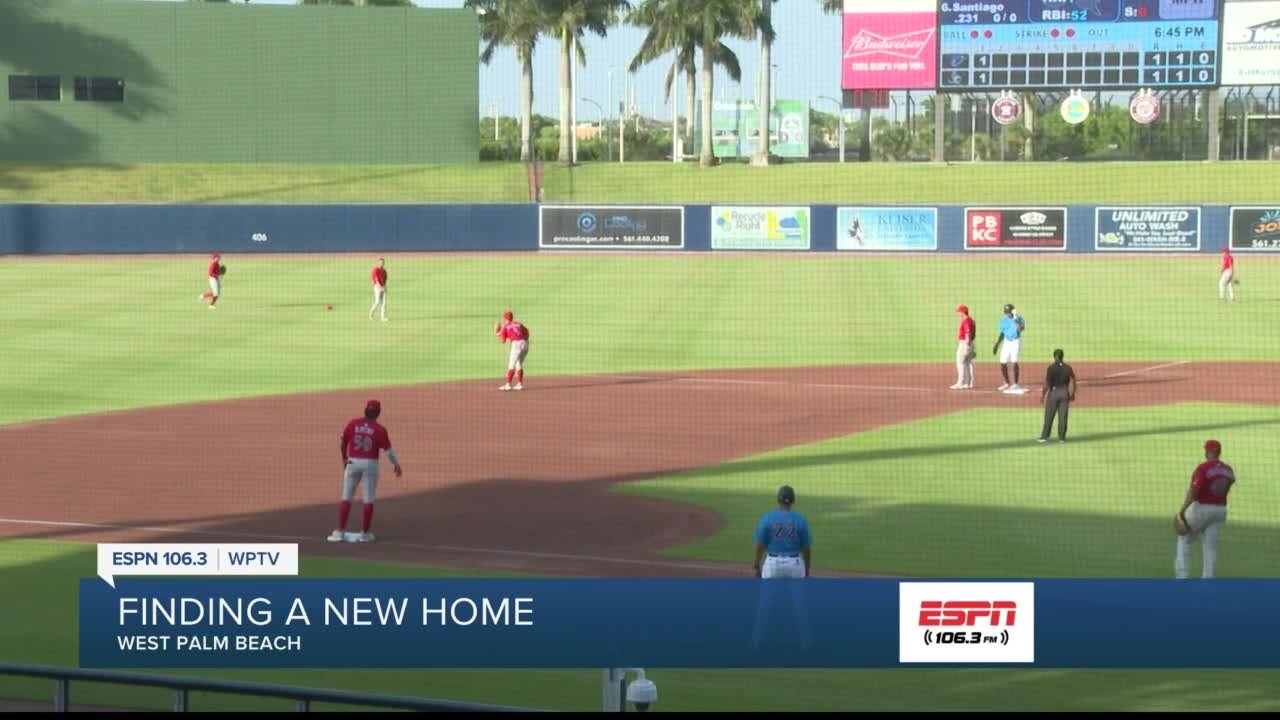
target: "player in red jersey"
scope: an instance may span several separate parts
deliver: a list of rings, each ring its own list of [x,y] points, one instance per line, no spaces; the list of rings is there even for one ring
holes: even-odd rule
[[[1238,282],[1235,271],[1234,264],[1234,258],[1231,253],[1229,246],[1225,246],[1221,248],[1223,253],[1221,263],[1219,283],[1219,294],[1220,300],[1225,298],[1223,296],[1229,293],[1230,301],[1235,302],[1235,294],[1234,287]]]
[[[956,364],[958,376],[957,383],[949,388],[956,390],[974,388],[974,379],[973,362],[976,356],[975,344],[976,336],[976,323],[969,314],[968,306],[961,304],[955,310],[962,315],[957,336]]]
[[[374,313],[381,305],[381,318],[382,322],[387,322],[386,306],[387,272],[385,268],[385,258],[379,258],[376,266],[371,270],[370,277],[373,287],[374,300],[369,313],[369,320],[373,319]]]
[[[392,447],[386,428],[376,421],[382,409],[378,400],[370,400],[366,405],[363,416],[350,420],[342,432],[340,447],[343,460],[344,475],[339,513],[339,525],[327,539],[331,542],[372,542],[375,536],[370,532],[376,495],[380,452],[385,450],[397,477],[402,476],[402,468]],[[362,533],[349,535],[345,532],[355,489],[364,481]]]
[[[527,327],[520,322],[515,320],[511,311],[506,311],[503,316],[503,320],[495,324],[495,331],[501,343],[511,340],[511,347],[505,384],[499,389],[503,391],[523,389],[524,361],[528,353],[530,333]],[[517,381],[512,385],[513,378]]]
[[[1215,440],[1208,440],[1204,447],[1206,460],[1196,467],[1182,506],[1175,519],[1179,531],[1175,561],[1175,574],[1178,579],[1188,578],[1188,556],[1190,545],[1197,540],[1203,538],[1203,557],[1202,578],[1212,578],[1214,574],[1217,539],[1227,520],[1227,497],[1236,480],[1233,468],[1220,460],[1221,444]]]
[[[209,298],[209,309],[215,309],[220,293],[221,277],[226,274],[226,266],[220,263],[220,254],[215,252],[211,257],[211,261],[207,269],[208,281],[211,290],[202,292],[198,297],[201,301]]]

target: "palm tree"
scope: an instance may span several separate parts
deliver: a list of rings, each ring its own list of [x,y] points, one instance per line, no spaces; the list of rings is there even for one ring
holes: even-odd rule
[[[772,107],[771,66],[771,47],[773,39],[772,33],[766,38],[762,33],[760,65],[758,72],[759,108],[759,125],[761,129],[760,139],[752,163],[759,165],[768,165],[770,154],[769,121]],[[771,5],[778,0],[760,0],[760,13],[763,24],[771,27]],[[821,0],[825,4],[835,0]]]
[[[489,65],[497,48],[501,46],[512,46],[521,67],[521,162],[527,162],[531,159],[532,147],[533,68],[532,57],[539,37],[545,27],[546,21],[539,0],[466,0],[464,6],[480,13],[481,35],[486,44],[479,59]]]
[[[565,165],[572,164],[571,150],[572,138],[571,132],[577,132],[570,124],[570,110],[573,93],[577,90],[573,86],[571,72],[573,48],[576,44],[578,63],[585,63],[585,51],[581,42],[574,42],[590,31],[601,37],[607,36],[608,29],[618,22],[620,12],[630,8],[629,0],[535,0],[539,4],[546,20],[546,29],[556,33],[560,42],[560,133],[559,162]]]
[[[643,0],[627,19],[630,24],[648,28],[647,34],[629,67],[633,73],[643,65],[655,61],[670,51],[675,51],[674,60],[667,73],[664,84],[664,99],[670,99],[673,86],[682,73],[686,80],[686,105],[687,111],[685,136],[691,143],[693,135],[693,110],[696,100],[697,49],[698,45],[696,27],[688,21],[682,5],[688,4],[683,0]]]
[[[702,125],[704,129],[701,140],[700,165],[709,166],[715,163],[712,146],[711,120],[714,91],[714,66],[722,65],[733,75],[740,76],[737,56],[721,41],[728,36],[752,40],[758,31],[767,44],[774,40],[773,28],[767,15],[760,12],[756,0],[687,0],[679,5],[686,19],[696,30],[696,39],[702,58]],[[761,128],[762,136],[767,143],[768,123]]]

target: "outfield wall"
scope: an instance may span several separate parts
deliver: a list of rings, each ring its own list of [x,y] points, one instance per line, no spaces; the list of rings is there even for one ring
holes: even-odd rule
[[[514,251],[751,251],[856,253],[956,253],[1217,252],[1230,241],[1234,249],[1280,251],[1280,205],[1269,206],[1158,206],[1118,208],[1078,205],[1060,207],[926,206],[909,207],[729,206],[386,205],[0,205],[0,255],[184,253]]]

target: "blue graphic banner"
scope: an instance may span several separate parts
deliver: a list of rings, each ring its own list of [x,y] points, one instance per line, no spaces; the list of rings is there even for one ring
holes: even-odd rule
[[[83,667],[116,668],[268,667],[272,668],[757,667],[859,668],[916,666],[1077,667],[1280,667],[1280,580],[1062,580],[966,582],[863,579],[754,580],[470,579],[370,580],[274,578],[125,578],[114,589],[98,578],[80,581],[80,662]]]
[[[937,209],[930,207],[839,207],[837,213],[837,250],[894,251],[932,251],[937,249]]]

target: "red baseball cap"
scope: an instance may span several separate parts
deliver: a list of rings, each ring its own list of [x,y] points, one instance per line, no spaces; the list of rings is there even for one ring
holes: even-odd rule
[[[504,319],[509,321],[513,319],[513,313],[510,311],[506,311],[503,315]]]
[[[214,259],[216,259],[220,257],[220,254],[216,252],[215,252],[210,256]]]
[[[961,304],[956,308],[956,312],[965,313],[966,315],[969,311],[969,308],[965,305]]]
[[[380,411],[381,408],[379,400],[369,400],[366,404],[366,410],[376,410]]]
[[[1204,446],[1206,450],[1221,451],[1221,445],[1219,441],[1210,439],[1206,442]]]

